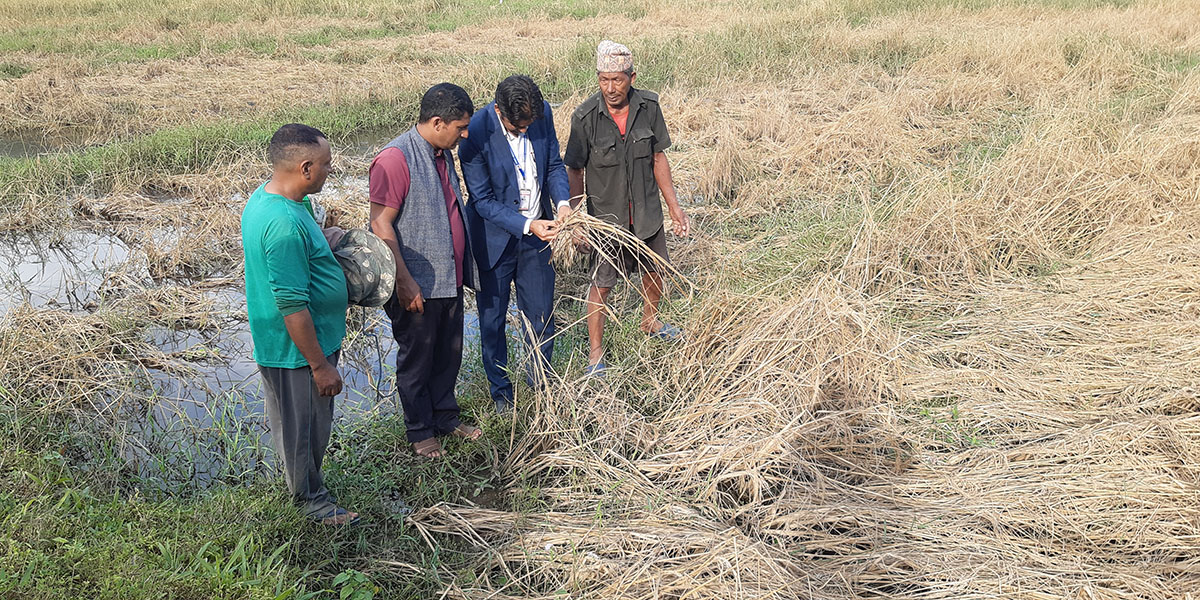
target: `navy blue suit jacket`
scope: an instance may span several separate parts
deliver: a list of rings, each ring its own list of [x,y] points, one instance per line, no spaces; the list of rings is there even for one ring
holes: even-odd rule
[[[465,211],[466,225],[473,243],[471,247],[477,262],[484,269],[492,269],[510,241],[523,235],[526,218],[519,211],[520,196],[513,155],[495,111],[493,102],[478,110],[469,121],[468,137],[459,144],[459,158],[469,198]],[[557,202],[569,199],[569,187],[549,104],[544,102],[544,116],[531,124],[526,133],[534,153],[539,183],[542,213],[538,218],[554,219]]]

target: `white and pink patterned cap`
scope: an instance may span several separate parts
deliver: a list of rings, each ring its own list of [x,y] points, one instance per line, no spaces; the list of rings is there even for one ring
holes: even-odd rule
[[[632,54],[626,46],[605,39],[597,47],[597,71],[602,73],[607,72],[625,72],[633,69],[633,59]]]

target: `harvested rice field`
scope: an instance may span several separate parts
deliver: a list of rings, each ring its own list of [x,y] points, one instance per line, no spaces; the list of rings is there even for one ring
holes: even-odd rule
[[[24,599],[818,599],[1200,600],[1200,0],[671,0],[610,3],[593,0],[273,0],[0,0],[0,597]],[[390,325],[380,310],[352,308],[326,481],[364,524],[334,531],[306,522],[290,505],[269,442],[246,320],[238,217],[249,193],[266,178],[265,141],[281,123],[306,122],[330,135],[336,173],[316,200],[339,223],[357,226],[367,219],[366,168],[377,149],[414,122],[420,93],[438,81],[459,83],[481,107],[505,75],[528,73],[553,105],[564,145],[571,110],[596,90],[594,47],[609,38],[633,49],[638,87],[658,91],[674,144],[667,152],[693,236],[667,238],[677,275],[663,313],[687,332],[683,345],[650,342],[637,328],[638,293],[618,285],[607,339],[608,378],[587,381],[583,261],[559,260],[556,318],[562,330],[546,392],[518,385],[515,415],[495,414],[479,357],[478,328],[469,318],[458,398],[486,434],[482,444],[450,443],[446,459],[420,462],[410,451],[396,394]]]

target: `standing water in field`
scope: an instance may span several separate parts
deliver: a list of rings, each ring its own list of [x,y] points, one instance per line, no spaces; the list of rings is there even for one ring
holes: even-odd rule
[[[0,158],[6,157],[15,158],[30,158],[64,151],[80,147],[86,142],[82,134],[73,134],[69,132],[63,132],[53,135],[49,135],[43,131],[36,131],[24,130],[17,132],[10,132],[0,136]]]
[[[164,490],[203,485],[216,481],[235,483],[258,475],[273,462],[257,367],[254,363],[240,274],[225,267],[223,276],[171,282],[152,277],[145,242],[92,231],[74,230],[43,237],[26,234],[0,237],[0,327],[15,327],[13,315],[33,311],[67,319],[107,319],[115,323],[113,331],[133,335],[162,353],[154,357],[132,356],[120,358],[130,366],[119,369],[128,374],[106,383],[101,412],[108,405],[125,435],[121,437],[121,455],[142,486]],[[399,411],[394,389],[394,345],[389,322],[381,309],[349,308],[347,334],[339,367],[346,389],[335,401],[336,421],[345,424]],[[478,327],[474,310],[467,310],[465,339],[468,352],[477,352]],[[180,232],[169,229],[144,238],[162,249],[178,245]],[[35,360],[62,360],[49,354]],[[353,184],[341,192],[355,191]]]
[[[38,307],[63,308],[69,310],[83,310],[99,301],[98,293],[107,275],[126,264],[130,257],[130,249],[124,242],[114,236],[84,231],[71,231],[42,239],[31,234],[0,237],[0,280],[4,293],[0,298],[0,314],[23,302]]]

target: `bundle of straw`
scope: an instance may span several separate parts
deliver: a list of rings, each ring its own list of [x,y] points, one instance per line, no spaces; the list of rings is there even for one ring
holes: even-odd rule
[[[615,264],[620,258],[622,253],[628,253],[635,261],[641,272],[655,271],[668,281],[685,290],[687,297],[691,297],[694,286],[684,275],[667,260],[653,251],[639,238],[626,228],[594,217],[582,210],[576,210],[561,221],[555,237],[550,243],[553,264],[561,268],[571,268],[584,253],[594,252],[597,260]]]

